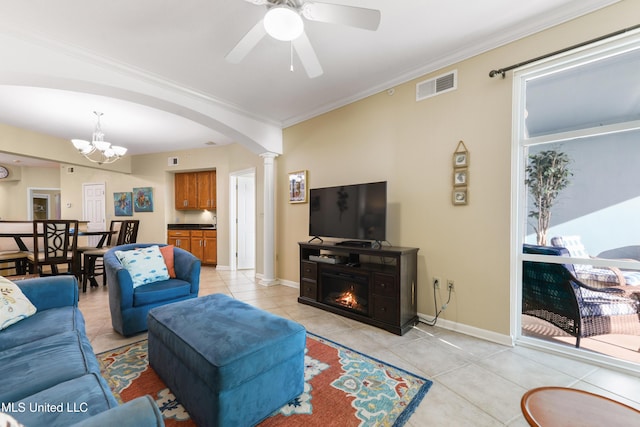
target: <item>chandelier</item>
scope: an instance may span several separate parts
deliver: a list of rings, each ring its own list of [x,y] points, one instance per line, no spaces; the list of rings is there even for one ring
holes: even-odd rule
[[[79,139],[72,139],[71,141],[75,148],[87,159],[92,162],[100,165],[113,163],[126,154],[127,148],[119,146],[112,146],[111,143],[104,141],[104,134],[101,129],[100,118],[104,113],[94,111],[94,114],[97,116],[97,120],[91,142]]]

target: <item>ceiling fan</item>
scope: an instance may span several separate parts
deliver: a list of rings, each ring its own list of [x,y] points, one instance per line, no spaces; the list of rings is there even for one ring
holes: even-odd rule
[[[262,39],[267,34],[278,40],[291,42],[305,69],[309,78],[318,77],[324,73],[313,47],[304,31],[304,22],[302,18],[312,21],[341,24],[374,31],[378,28],[380,21],[380,11],[372,9],[305,0],[244,0],[250,3],[260,6],[265,5],[267,10],[264,17],[256,23],[225,57],[230,63],[239,63]]]

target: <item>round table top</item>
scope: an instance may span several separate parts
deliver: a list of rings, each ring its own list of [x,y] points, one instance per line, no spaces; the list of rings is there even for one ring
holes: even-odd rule
[[[521,408],[527,422],[532,426],[547,427],[565,427],[574,426],[578,427],[603,426],[607,427],[640,425],[640,411],[614,400],[592,393],[575,389],[560,387],[542,387],[527,391],[523,396],[521,402]]]

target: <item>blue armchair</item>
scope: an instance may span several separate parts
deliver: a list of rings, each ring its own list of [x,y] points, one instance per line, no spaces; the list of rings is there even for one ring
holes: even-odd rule
[[[197,297],[199,290],[199,282],[201,263],[199,259],[190,253],[179,248],[173,248],[174,260],[175,278],[142,285],[134,288],[131,276],[116,256],[115,251],[125,251],[157,245],[162,247],[167,245],[161,244],[146,244],[137,243],[117,246],[104,253],[104,264],[107,277],[110,309],[113,328],[123,336],[130,336],[147,330],[147,313],[152,308],[170,303]]]

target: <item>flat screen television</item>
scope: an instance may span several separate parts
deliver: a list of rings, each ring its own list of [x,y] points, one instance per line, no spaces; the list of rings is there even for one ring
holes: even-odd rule
[[[387,185],[387,181],[379,182],[310,189],[309,235],[316,237],[328,237],[345,239],[381,241],[386,240]]]

